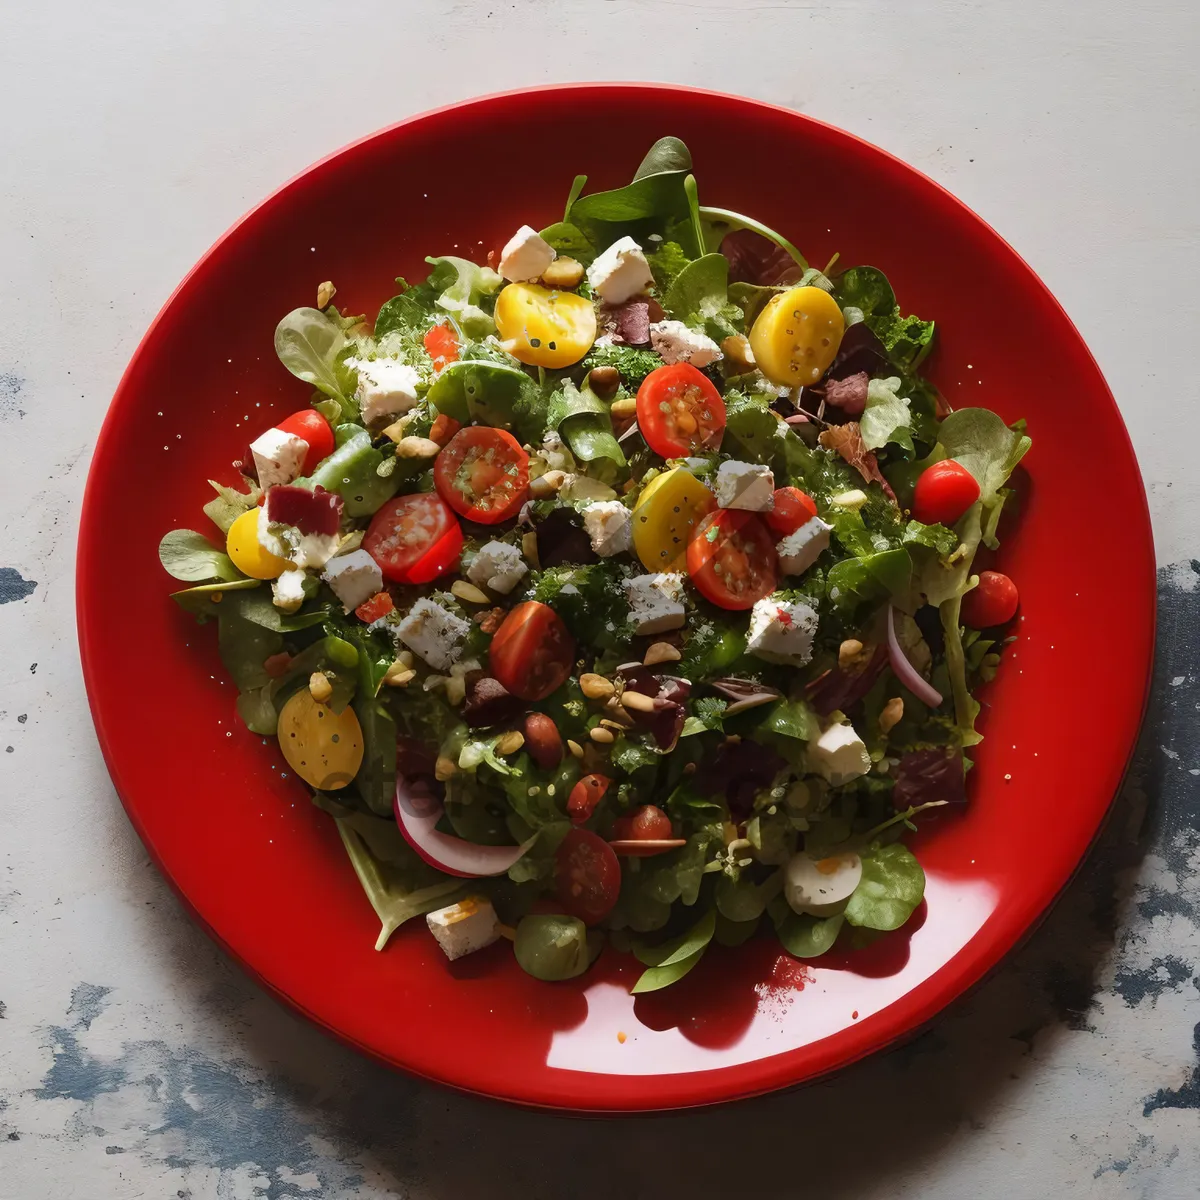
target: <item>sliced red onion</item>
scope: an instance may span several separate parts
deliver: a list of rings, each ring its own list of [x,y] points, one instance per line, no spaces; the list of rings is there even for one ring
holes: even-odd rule
[[[394,806],[396,821],[403,835],[423,860],[447,874],[468,878],[500,875],[505,873],[523,856],[533,843],[534,837],[519,846],[489,846],[476,844],[455,836],[439,832],[436,827],[444,812],[442,804],[422,789],[409,787],[403,779],[398,778]]]
[[[608,843],[617,856],[632,857],[650,857],[686,846],[688,842],[684,839],[618,839]]]
[[[927,682],[916,670],[909,661],[900,645],[895,631],[894,606],[889,604],[887,620],[889,659],[893,671],[901,683],[915,696],[929,707],[938,707],[942,702],[943,696]]]

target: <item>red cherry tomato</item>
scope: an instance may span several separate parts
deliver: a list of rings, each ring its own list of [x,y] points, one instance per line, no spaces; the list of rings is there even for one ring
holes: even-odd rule
[[[305,475],[310,474],[321,461],[334,451],[335,446],[334,433],[327,420],[316,410],[310,408],[293,414],[277,424],[275,428],[303,439],[308,443],[309,448],[306,454],[302,470]]]
[[[726,424],[726,410],[722,399],[714,384],[698,369],[685,362],[659,367],[646,376],[637,393],[636,411],[639,428],[651,450],[665,458],[685,457],[699,451],[719,449]]]
[[[780,537],[786,537],[817,516],[817,507],[812,498],[799,488],[789,486],[775,490],[773,509],[764,515],[769,527]]]
[[[463,543],[462,529],[452,510],[439,496],[428,493],[419,493],[398,497],[384,504],[375,514],[363,539],[362,548],[374,558],[386,579],[399,583],[416,584],[432,581],[458,563]]]
[[[556,852],[556,889],[558,897],[568,913],[591,925],[598,923],[611,911],[619,895],[621,880],[621,869],[615,853],[601,837],[586,829],[574,828],[565,835]]]
[[[692,581],[705,598],[723,608],[736,610],[747,609],[776,589],[776,559],[774,542],[764,522],[754,513],[740,510],[718,509],[704,517],[695,527],[687,548],[687,565]]]
[[[424,348],[433,360],[435,371],[439,371],[445,366],[458,360],[459,345],[453,331],[445,324],[438,324],[429,329],[423,339]]]
[[[462,427],[461,423],[443,413],[439,413],[433,422],[429,435],[431,440],[444,447]]]
[[[505,431],[485,426],[470,426],[457,432],[437,457],[434,464],[434,481],[438,492],[453,509],[469,520],[484,524],[496,524],[515,516],[526,499],[528,488],[528,456],[513,436]]]
[[[564,683],[570,674],[575,655],[575,643],[562,620],[547,604],[527,600],[513,608],[496,631],[489,648],[489,657],[492,674],[510,693],[530,702],[544,699]]]
[[[914,517],[924,524],[939,524],[953,526],[979,498],[980,490],[978,483],[966,468],[952,460],[943,460],[927,468],[919,477],[915,486],[912,509]]]
[[[370,624],[386,615],[394,609],[394,603],[390,594],[385,591],[381,591],[360,605],[355,610],[355,615],[366,624]]]
[[[660,808],[653,805],[644,805],[631,814],[619,818],[613,823],[612,840],[664,840],[672,838],[673,829],[669,816]]]
[[[978,585],[964,596],[961,607],[961,618],[964,624],[975,629],[983,629],[1008,623],[1015,616],[1019,600],[1018,592],[1015,584],[1006,574],[992,571],[984,571],[979,574]]]
[[[610,786],[611,780],[603,774],[594,773],[583,777],[575,783],[567,802],[567,813],[574,824],[583,824],[590,818]]]

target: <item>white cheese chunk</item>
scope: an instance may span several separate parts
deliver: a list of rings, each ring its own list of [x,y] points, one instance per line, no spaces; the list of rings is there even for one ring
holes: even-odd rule
[[[322,577],[342,603],[344,611],[348,613],[382,590],[383,580],[381,569],[374,559],[365,550],[357,549],[349,553],[337,556],[329,562]]]
[[[608,557],[631,550],[632,544],[632,515],[629,509],[619,501],[602,501],[590,504],[582,510],[582,519],[595,553],[602,557]]]
[[[706,335],[692,330],[679,320],[665,320],[651,324],[649,328],[652,347],[667,364],[687,362],[699,369],[720,359],[722,354],[718,344]]]
[[[871,767],[871,760],[867,748],[850,723],[841,721],[826,728],[816,740],[807,745],[807,762],[810,770],[820,775],[833,786],[840,786],[868,773]]]
[[[556,252],[538,232],[528,225],[522,225],[503,247],[499,264],[499,273],[504,279],[512,282],[523,281],[533,281],[539,279],[556,257]]]
[[[304,587],[305,574],[302,570],[290,569],[285,571],[272,582],[272,601],[274,606],[286,613],[295,613],[304,602]]]
[[[634,577],[623,584],[632,619],[639,635],[655,634],[682,627],[685,623],[686,611],[683,601],[684,583],[682,573],[653,573]]]
[[[257,527],[257,540],[264,550],[291,563],[293,567],[303,570],[307,568],[320,569],[336,554],[341,542],[340,534],[303,534],[293,526],[268,522],[265,504],[260,506]]]
[[[774,482],[772,470],[765,465],[735,461],[722,462],[716,475],[714,488],[718,505],[722,508],[763,512],[772,510],[774,506]]]
[[[602,252],[587,269],[588,280],[593,292],[608,305],[619,305],[648,289],[653,284],[653,276],[644,254],[637,242],[632,237],[626,236],[619,239]]]
[[[748,652],[769,662],[800,666],[809,662],[812,657],[813,640],[817,629],[818,614],[803,601],[783,602],[768,596],[753,605],[747,643]]]
[[[301,475],[304,461],[309,449],[309,443],[299,436],[271,428],[250,444],[250,448],[259,482],[264,491],[273,486],[290,483]]]
[[[789,906],[797,913],[818,916],[827,916],[839,911],[858,886],[862,878],[862,863],[859,855],[851,853],[833,856],[817,860],[804,853],[797,853],[788,860],[784,874],[784,894]]]
[[[426,914],[426,924],[449,960],[454,960],[484,948],[493,943],[501,936],[498,918],[490,901],[480,897],[468,897],[461,901]]]
[[[470,630],[470,623],[445,609],[426,597],[421,597],[396,628],[396,637],[435,670],[444,671],[460,658],[463,650],[463,642]]]
[[[383,358],[374,360],[349,360],[358,370],[357,398],[364,423],[369,425],[379,420],[406,412],[418,403],[418,386],[421,378],[415,369],[394,359]]]
[[[829,546],[831,527],[817,517],[812,517],[792,533],[780,540],[775,547],[781,572],[785,575],[799,575],[808,569]]]
[[[467,578],[473,583],[485,586],[502,594],[508,594],[527,573],[528,568],[516,546],[498,541],[490,541],[479,550],[466,572]]]

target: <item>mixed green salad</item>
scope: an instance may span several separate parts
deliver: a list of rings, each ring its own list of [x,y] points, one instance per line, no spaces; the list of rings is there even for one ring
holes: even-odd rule
[[[381,924],[378,950],[401,924],[421,915],[450,959],[508,937],[522,968],[542,980],[584,973],[609,938],[645,965],[634,991],[656,990],[688,974],[713,942],[730,947],[764,929],[803,959],[904,926],[923,899],[925,874],[903,840],[918,814],[964,802],[980,707],[973,692],[995,673],[1018,596],[1007,576],[973,567],[980,546],[994,549],[1010,476],[1031,441],[985,408],[952,410],[919,372],[935,338],[933,321],[904,315],[885,275],[875,267],[810,266],[792,242],[748,216],[700,205],[686,145],[668,136],[654,144],[628,186],[589,194],[577,176],[562,219],[539,232],[526,225],[483,264],[443,255],[369,319],[334,308],[332,283],[279,323],[274,344],[284,367],[315,389],[310,404],[262,433],[240,457],[241,486],[218,484],[204,512],[221,535],[173,529],[159,547],[165,570],[191,585],[173,598],[201,621],[212,620],[246,728],[270,737],[331,819]]]

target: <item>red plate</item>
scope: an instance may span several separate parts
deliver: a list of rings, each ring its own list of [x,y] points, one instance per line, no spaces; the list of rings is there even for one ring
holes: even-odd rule
[[[84,672],[101,746],[130,818],[164,873],[208,931],[264,985],[342,1039],[391,1064],[457,1087],[525,1103],[597,1111],[673,1108],[742,1097],[814,1078],[910,1034],[994,967],[1049,907],[1093,840],[1122,777],[1144,706],[1153,643],[1154,563],[1145,498],[1130,442],[1103,378],[1072,323],[1030,269],[991,229],[936,184],[878,149],[796,113],[737,98],[658,86],[583,85],[513,93],[436,110],[354,144],[294,179],[235,226],[184,280],[147,333],[119,387],[96,448],[83,511],[78,558],[78,617]],[[941,340],[932,374],[954,405],[983,404],[1028,423],[1035,445],[1025,462],[1026,510],[1000,561],[1022,590],[1021,636],[991,693],[967,812],[922,835],[918,851],[928,874],[927,901],[908,928],[858,955],[802,966],[765,937],[735,951],[713,952],[681,985],[636,999],[627,994],[638,964],[609,951],[582,980],[548,986],[522,974],[504,943],[451,967],[418,921],[375,954],[376,923],[328,818],[311,807],[273,745],[238,724],[211,628],[199,629],[166,598],[173,585],[156,563],[156,542],[171,527],[205,528],[206,478],[227,479],[246,442],[309,398],[271,351],[275,322],[331,278],[345,312],[372,312],[394,292],[393,276],[422,277],[426,253],[487,254],[521,225],[555,221],[575,172],[591,172],[591,188],[625,182],[651,140],[670,132],[690,145],[705,202],[750,213],[789,235],[816,264],[833,255],[886,270],[906,310],[937,318]],[[514,128],[536,169],[521,186],[511,173]],[[1116,613],[1110,575],[1115,560],[1121,582]],[[1101,484],[1104,516],[1086,499]],[[512,185],[479,190],[488,178]]]

